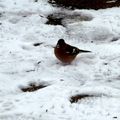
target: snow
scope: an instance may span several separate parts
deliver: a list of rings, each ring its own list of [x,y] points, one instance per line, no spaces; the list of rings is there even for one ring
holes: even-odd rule
[[[115,119],[120,120],[120,56],[120,13],[120,7],[97,10],[68,10],[54,7],[47,2],[47,0],[39,0],[37,3],[32,0],[0,0],[0,39],[0,120],[113,120]],[[54,48],[59,38],[64,38],[66,42],[79,48],[92,51],[92,53],[81,54],[69,65],[64,65],[54,57]],[[47,20],[47,14],[62,12],[71,15],[77,14],[77,17],[69,17],[64,19],[65,27],[58,25],[57,26],[45,24]],[[30,83],[34,83],[38,84],[42,83],[48,86],[33,92],[22,92],[21,87],[27,87]],[[80,100],[76,103],[70,103],[70,98],[78,94],[84,94],[93,95],[96,97],[90,97]],[[41,46],[34,46],[35,43],[41,43]],[[87,20],[81,20],[78,14],[83,18],[87,18]]]

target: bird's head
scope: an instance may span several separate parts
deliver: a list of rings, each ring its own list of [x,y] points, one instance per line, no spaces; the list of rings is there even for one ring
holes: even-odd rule
[[[60,46],[64,45],[65,43],[64,39],[59,39],[57,44]]]

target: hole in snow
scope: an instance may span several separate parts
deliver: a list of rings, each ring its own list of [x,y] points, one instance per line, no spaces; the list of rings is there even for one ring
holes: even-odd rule
[[[47,85],[43,83],[37,85],[36,83],[30,83],[28,87],[21,87],[21,90],[24,92],[33,92],[37,90],[41,89],[48,86],[49,85]]]
[[[79,101],[78,100],[84,99],[90,97],[96,97],[93,95],[84,94],[80,94],[78,95],[72,96],[70,99],[70,100],[71,103],[75,103]]]

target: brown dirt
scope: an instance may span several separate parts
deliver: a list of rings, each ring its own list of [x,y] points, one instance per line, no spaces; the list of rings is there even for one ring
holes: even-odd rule
[[[71,97],[70,100],[71,103],[77,103],[78,101],[79,100],[84,99],[90,97],[94,97],[94,95],[82,94],[78,95],[76,95]]]
[[[120,6],[120,0],[118,0],[114,2],[109,2],[113,0],[49,0],[50,3],[59,5],[60,6],[71,7],[72,9],[76,8],[83,9],[101,9],[113,7],[117,7]]]
[[[28,87],[23,87],[20,89],[24,92],[33,92],[37,90],[41,89],[45,87],[46,87],[48,86],[44,84],[40,84],[36,85],[35,83],[30,83]]]

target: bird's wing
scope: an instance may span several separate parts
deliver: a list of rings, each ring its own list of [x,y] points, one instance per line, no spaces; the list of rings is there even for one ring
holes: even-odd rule
[[[67,46],[65,49],[65,52],[66,54],[75,55],[79,53],[79,49],[75,47],[71,46]]]

